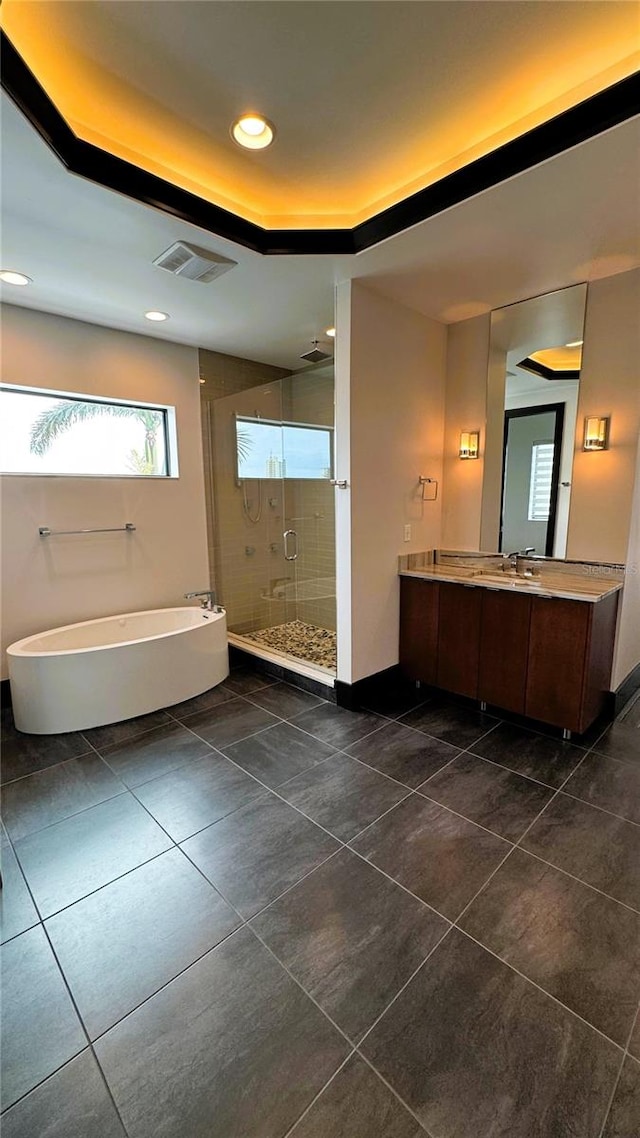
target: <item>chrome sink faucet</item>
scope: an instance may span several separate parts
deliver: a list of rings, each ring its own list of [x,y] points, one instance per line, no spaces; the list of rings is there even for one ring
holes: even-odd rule
[[[222,612],[221,608],[216,602],[216,595],[215,590],[207,590],[203,591],[197,591],[184,594],[184,599],[189,599],[202,598],[201,603],[202,608],[214,612]]]
[[[527,547],[523,550],[519,550],[505,555],[503,555],[503,563],[502,565],[503,571],[507,571],[507,563],[510,570],[514,570],[518,575],[519,571],[519,559],[527,557],[531,554],[535,553],[535,547]]]

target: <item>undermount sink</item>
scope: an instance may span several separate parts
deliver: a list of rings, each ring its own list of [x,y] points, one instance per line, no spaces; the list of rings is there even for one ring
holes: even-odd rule
[[[533,587],[542,587],[542,581],[540,577],[532,577],[516,576],[515,574],[504,572],[495,572],[480,570],[474,576],[487,582],[498,584],[504,587],[522,588],[527,589]]]

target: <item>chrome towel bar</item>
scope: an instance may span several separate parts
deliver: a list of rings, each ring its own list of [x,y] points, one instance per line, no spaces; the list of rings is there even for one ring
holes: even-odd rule
[[[64,531],[52,531],[49,527],[43,526],[39,527],[38,532],[41,537],[45,537],[63,535],[71,535],[118,532],[135,532],[136,526],[132,523],[126,523],[125,526],[108,528],[94,528]]]

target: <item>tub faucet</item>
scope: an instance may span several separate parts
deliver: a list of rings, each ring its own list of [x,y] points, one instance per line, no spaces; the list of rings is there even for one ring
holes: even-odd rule
[[[202,598],[201,603],[202,607],[209,611],[218,612],[222,611],[220,606],[216,602],[216,595],[215,590],[208,590],[202,591],[191,592],[184,595],[184,599],[189,599]]]

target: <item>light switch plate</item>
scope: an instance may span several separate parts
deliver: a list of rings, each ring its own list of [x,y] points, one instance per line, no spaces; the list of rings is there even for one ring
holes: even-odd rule
[[[407,542],[411,541],[411,524],[404,524],[404,536],[403,541]]]

